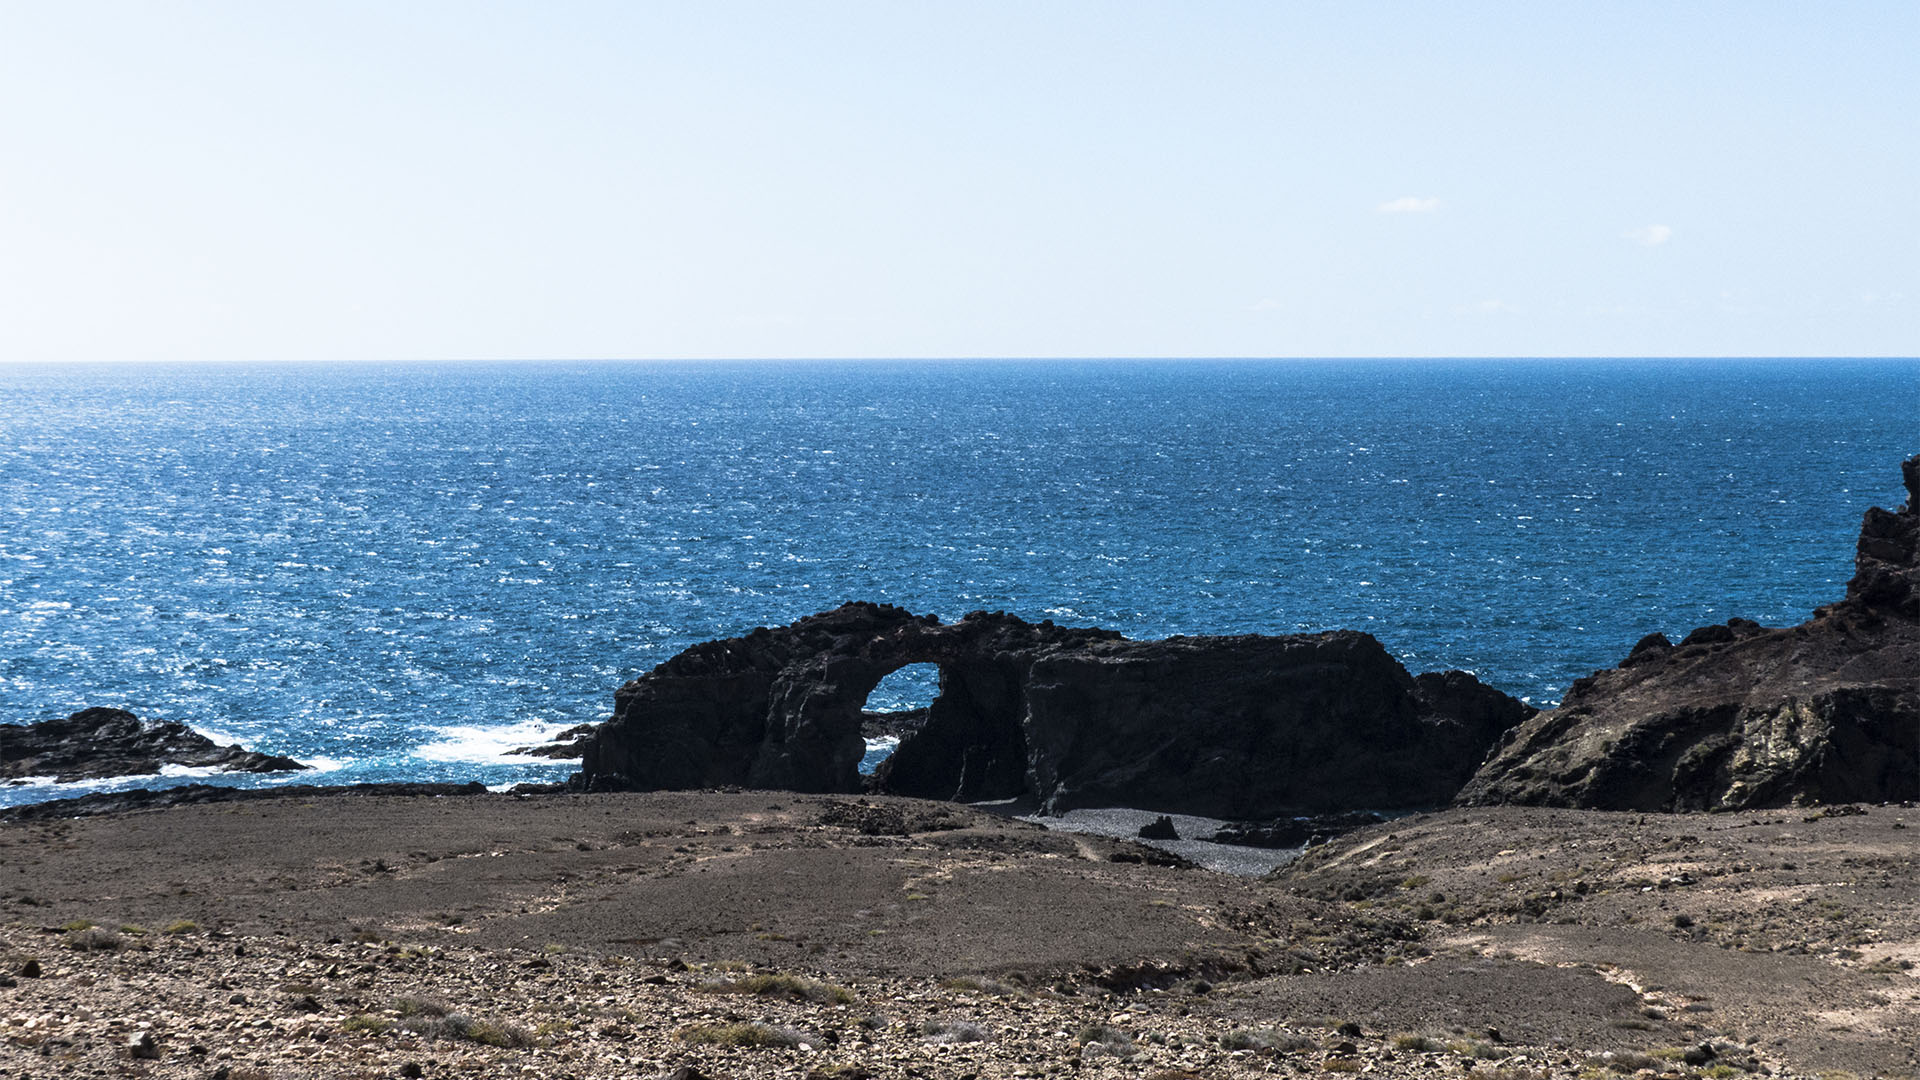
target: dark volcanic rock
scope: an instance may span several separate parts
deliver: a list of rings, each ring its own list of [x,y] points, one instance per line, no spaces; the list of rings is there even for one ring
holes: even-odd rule
[[[1137,834],[1140,839],[1173,840],[1180,839],[1175,824],[1169,816],[1161,815],[1146,825],[1141,826]]]
[[[1762,809],[1797,802],[1874,802],[1920,798],[1920,456],[1902,464],[1908,500],[1902,511],[1867,510],[1847,596],[1796,627],[1769,629],[1741,619],[1693,631],[1676,646],[1657,634],[1641,640],[1618,668],[1575,681],[1562,705],[1517,727],[1459,796],[1463,805],[1508,803],[1620,810]]]
[[[1308,846],[1324,842],[1343,833],[1381,823],[1387,820],[1383,815],[1366,811],[1351,811],[1342,813],[1315,815],[1260,822],[1230,823],[1206,838],[1209,842],[1261,848],[1280,849]]]
[[[158,773],[163,765],[219,768],[226,771],[258,772],[303,770],[308,767],[292,759],[247,751],[237,745],[222,747],[180,723],[144,722],[128,711],[108,708],[89,708],[66,717],[27,725],[0,725],[0,779],[53,775],[58,782]]]
[[[575,759],[581,757],[583,740],[592,734],[598,725],[582,724],[565,729],[554,736],[554,741],[544,745],[520,747],[509,751],[510,755],[536,756],[562,760]]]
[[[141,788],[117,792],[96,793],[73,798],[51,800],[0,809],[0,821],[44,821],[211,803],[327,798],[348,796],[425,797],[475,796],[490,794],[484,784],[476,781],[467,783],[389,782],[342,785],[290,785],[262,788],[241,788],[195,783],[160,789]]]
[[[1429,806],[1448,801],[1501,733],[1531,714],[1529,708],[1459,672],[1413,677],[1369,635],[1346,631],[1294,636],[1184,637],[1135,643],[1109,631],[1032,624],[1003,613],[974,613],[951,625],[890,606],[855,603],[778,628],[694,646],[618,691],[614,718],[587,740],[576,788],[670,789],[736,785],[821,792],[861,791],[862,704],[884,676],[909,663],[937,663],[940,691],[919,730],[908,735],[872,782],[874,790],[943,800],[1031,799],[1045,811],[1116,805],[1227,818],[1267,818],[1302,811]]]

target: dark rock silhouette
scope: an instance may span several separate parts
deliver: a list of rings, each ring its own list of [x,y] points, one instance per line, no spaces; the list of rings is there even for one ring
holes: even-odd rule
[[[585,741],[577,789],[682,789],[731,785],[849,794],[870,785],[860,774],[862,705],[882,677],[911,662],[939,665],[940,695],[870,784],[887,793],[956,800],[1026,799],[1046,811],[1098,806],[1123,806],[1234,819],[1271,818],[1299,812],[1430,806],[1447,802],[1501,733],[1530,715],[1531,709],[1460,672],[1411,676],[1372,636],[1348,631],[1292,636],[1181,637],[1136,643],[1110,631],[1033,624],[1003,613],[976,612],[950,625],[894,607],[855,602],[778,628],[694,646],[618,690],[615,716]]]
[[[1163,815],[1140,827],[1137,834],[1140,839],[1173,840],[1181,839],[1175,825],[1170,817]]]
[[[1877,802],[1920,798],[1920,456],[1902,463],[1908,502],[1898,513],[1876,508],[1866,511],[1847,595],[1796,627],[1770,629],[1742,619],[1694,630],[1676,646],[1657,633],[1641,640],[1618,668],[1575,681],[1562,705],[1516,728],[1459,796],[1464,805],[1507,803],[1619,810],[1677,810],[1769,808],[1796,803]]]
[[[308,767],[289,758],[247,751],[237,745],[222,747],[182,724],[171,722],[144,722],[128,711],[109,708],[89,708],[68,716],[27,725],[0,725],[0,779],[52,775],[59,782],[158,773],[163,765],[219,768],[226,771],[258,772],[303,770]]]
[[[1290,848],[1317,845],[1346,832],[1382,823],[1388,819],[1379,814],[1367,811],[1349,811],[1337,813],[1282,819],[1269,822],[1252,822],[1230,823],[1204,839],[1216,843],[1265,848]]]
[[[159,789],[137,788],[125,791],[107,792],[0,808],[0,821],[17,822],[56,820],[214,803],[363,796],[429,798],[491,795],[484,784],[477,781],[463,783],[391,782],[344,785],[289,785],[260,788],[243,788],[197,783]],[[546,787],[519,785],[507,795],[560,793],[561,785]]]

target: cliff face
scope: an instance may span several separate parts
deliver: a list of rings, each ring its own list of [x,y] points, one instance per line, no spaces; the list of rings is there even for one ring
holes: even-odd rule
[[[1767,629],[1744,619],[1696,630],[1676,646],[1657,634],[1641,641],[1619,667],[1577,681],[1560,707],[1518,726],[1460,794],[1462,805],[1509,803],[1628,810],[1764,809],[1799,802],[1887,801],[1920,798],[1920,456],[1902,464],[1908,501],[1898,513],[1875,508],[1866,511],[1847,595],[1796,627]]]
[[[1026,798],[1049,810],[1115,805],[1234,818],[1270,817],[1298,811],[1429,806],[1446,802],[1498,737],[1532,710],[1460,672],[1412,677],[1371,636],[1350,632],[1280,637],[1196,637],[1134,643],[1108,631],[1037,625],[1000,613],[975,613],[950,626],[889,606],[851,604],[783,627],[693,647],[618,691],[615,717],[587,740],[578,786],[655,789],[739,785],[825,792],[861,791],[861,705],[883,676],[908,663],[933,662],[940,666],[940,691],[919,731],[906,737],[873,784],[888,793],[963,800]]]

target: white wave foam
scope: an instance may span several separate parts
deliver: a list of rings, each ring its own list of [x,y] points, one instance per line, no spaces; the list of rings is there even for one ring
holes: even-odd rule
[[[502,726],[453,725],[430,728],[437,738],[414,749],[413,756],[423,760],[446,763],[512,764],[529,761],[526,755],[515,756],[509,752],[515,749],[550,742],[567,726],[547,721],[530,720]]]
[[[12,778],[6,782],[8,787],[36,787],[51,786],[57,782],[57,777],[50,775],[37,775]]]
[[[313,774],[337,771],[352,763],[347,759],[302,756],[297,759],[310,768],[306,770],[261,775],[263,783],[282,784],[309,783]]]

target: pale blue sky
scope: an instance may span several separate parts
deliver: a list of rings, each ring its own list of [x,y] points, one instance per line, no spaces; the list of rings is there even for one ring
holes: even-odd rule
[[[1560,355],[1916,355],[1920,341],[1920,3],[1130,3],[486,2],[142,3],[0,0],[0,360],[404,360],[429,358]]]

